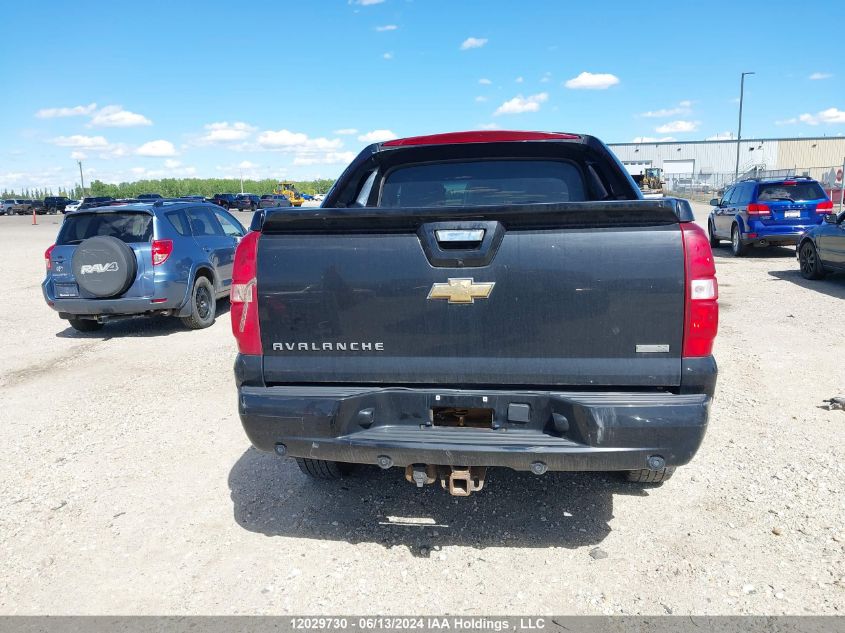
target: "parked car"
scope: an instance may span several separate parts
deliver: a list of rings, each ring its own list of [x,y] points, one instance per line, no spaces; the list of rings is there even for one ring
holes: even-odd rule
[[[115,199],[110,196],[96,196],[92,197],[83,197],[76,211],[94,208],[105,205],[114,201]]]
[[[76,211],[81,204],[81,200],[69,200],[62,213],[67,213]]]
[[[44,200],[39,199],[35,199],[30,202],[29,214],[34,212],[38,215],[43,215],[47,213],[47,208],[46,208]]]
[[[4,199],[2,202],[2,206],[0,206],[3,215],[15,215],[14,209],[15,207],[24,203],[24,199]]]
[[[796,252],[802,276],[810,281],[824,278],[829,272],[845,272],[845,211],[838,214],[830,213],[825,215],[822,223],[809,229],[800,237]]]
[[[254,211],[258,208],[260,201],[260,196],[253,194],[237,194],[233,208],[245,211]]]
[[[136,198],[140,200],[150,200],[163,199],[162,195],[155,193],[147,193],[143,194],[139,194]]]
[[[217,205],[225,208],[229,210],[236,207],[236,194],[226,193],[216,194],[210,199],[210,202]]]
[[[733,254],[739,258],[747,253],[750,246],[795,245],[806,230],[821,223],[825,214],[832,210],[833,205],[818,182],[808,177],[750,179],[737,183],[726,190],[722,198],[714,198],[709,203],[714,207],[709,214],[708,229],[711,247],[717,247],[722,240],[729,240]]]
[[[259,203],[259,208],[263,209],[281,207],[292,207],[291,202],[287,196],[279,194],[266,194],[261,196]]]
[[[13,215],[24,215],[32,213],[32,208],[33,200],[29,199],[17,199],[15,204],[11,207],[10,214]]]
[[[267,209],[237,248],[231,294],[231,325],[240,351],[235,364],[239,414],[247,436],[257,449],[295,458],[303,472],[316,478],[338,479],[355,463],[404,468],[406,479],[420,487],[439,481],[450,493],[464,497],[483,487],[486,467],[499,466],[541,475],[548,471],[619,471],[635,482],[660,483],[693,457],[704,438],[717,372],[712,350],[718,319],[716,271],[707,235],[694,221],[690,203],[676,199],[646,200],[617,159],[601,141],[590,136],[532,132],[478,131],[400,139],[368,146],[352,162],[319,209]]]
[[[184,196],[180,196],[179,198],[180,200],[199,201],[201,202],[206,200],[203,196],[199,195],[186,195]]]
[[[54,245],[45,252],[46,274],[42,287],[46,303],[76,330],[86,332],[100,329],[108,319],[137,315],[166,315],[180,318],[188,328],[197,329],[210,326],[215,320],[217,299],[226,295],[230,288],[235,247],[246,231],[239,221],[222,208],[206,203],[167,201],[102,207],[79,211],[66,216]]]
[[[47,213],[57,213],[61,212],[64,213],[67,206],[71,201],[65,196],[48,196],[44,198],[44,205]]]
[[[308,194],[304,193],[300,193],[300,197],[307,201],[312,201],[315,199],[313,195]]]

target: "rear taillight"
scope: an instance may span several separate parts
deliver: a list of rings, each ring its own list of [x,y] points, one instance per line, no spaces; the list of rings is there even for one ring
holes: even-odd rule
[[[718,286],[715,273],[715,265],[708,237],[702,228],[692,223],[683,223],[681,227],[685,262],[685,314],[682,357],[703,357],[711,355],[714,340],[718,330]]]
[[[46,270],[51,270],[51,256],[52,252],[55,247],[55,244],[47,248],[44,254]]]
[[[815,212],[819,214],[823,214],[832,213],[834,206],[832,200],[827,200],[817,204]]]
[[[231,316],[232,331],[237,341],[239,352],[243,354],[256,355],[262,355],[262,348],[258,316],[256,271],[257,267],[257,247],[260,236],[259,232],[252,231],[243,237],[236,249],[234,261],[230,294]]]
[[[752,203],[747,206],[747,211],[748,215],[765,216],[771,215],[771,210],[769,206],[765,204],[756,203]]]
[[[155,266],[164,263],[170,256],[173,250],[173,240],[153,240],[152,245],[152,264]]]

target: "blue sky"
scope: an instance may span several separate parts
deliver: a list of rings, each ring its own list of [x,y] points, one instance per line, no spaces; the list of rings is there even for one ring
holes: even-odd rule
[[[477,128],[530,129],[593,133],[609,143],[643,139],[693,140],[735,133],[740,72],[757,72],[747,79],[743,136],[827,136],[845,134],[845,70],[841,45],[841,6],[834,2],[676,2],[672,3],[467,0],[339,0],[231,2],[79,2],[12,3],[4,8],[5,23],[26,36],[27,45],[6,47],[0,62],[6,97],[0,107],[0,188],[71,186],[78,178],[76,159],[83,159],[87,178],[114,182],[171,176],[312,178],[337,176],[353,155],[371,140]]]

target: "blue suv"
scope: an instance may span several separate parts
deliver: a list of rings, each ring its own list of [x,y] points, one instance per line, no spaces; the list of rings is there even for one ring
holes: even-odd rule
[[[93,208],[67,214],[54,244],[45,251],[46,277],[41,287],[47,303],[76,330],[86,332],[99,330],[108,318],[138,315],[163,315],[179,317],[188,328],[198,329],[210,326],[215,320],[217,299],[226,295],[230,289],[235,248],[246,231],[239,221],[224,209],[212,204],[180,200],[157,200],[153,202]]]
[[[822,223],[825,214],[830,213],[834,206],[819,183],[807,177],[755,179],[741,181],[728,188],[721,199],[715,198],[709,202],[715,208],[709,213],[708,228],[711,247],[717,247],[722,240],[729,240],[733,254],[738,257],[745,255],[751,245],[796,245],[805,230]]]

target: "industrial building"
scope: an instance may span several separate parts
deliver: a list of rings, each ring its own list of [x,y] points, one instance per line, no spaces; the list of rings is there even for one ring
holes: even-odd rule
[[[721,188],[734,180],[737,156],[737,140],[705,140],[701,141],[642,142],[608,144],[611,149],[633,174],[642,173],[646,167],[662,168],[667,190],[691,190],[704,192]],[[806,175],[817,179],[828,187],[842,186],[842,167],[845,160],[845,137],[774,138],[772,139],[744,139],[740,142],[739,177]]]

